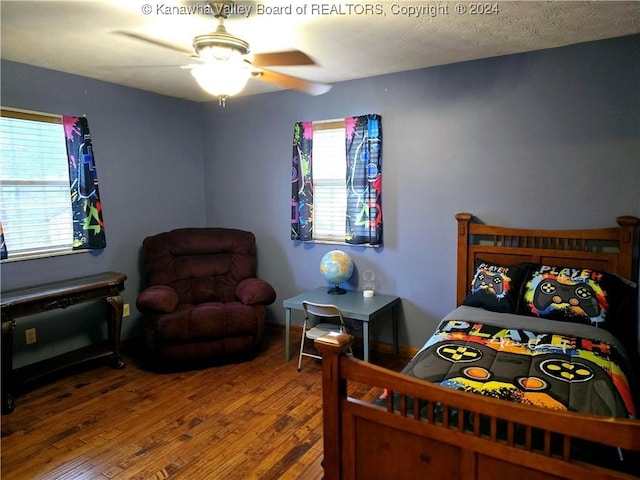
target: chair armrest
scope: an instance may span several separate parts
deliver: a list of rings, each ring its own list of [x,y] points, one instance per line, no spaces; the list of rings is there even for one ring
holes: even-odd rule
[[[269,305],[275,301],[276,297],[276,292],[270,284],[263,280],[255,278],[249,278],[241,281],[236,288],[236,296],[244,305],[254,305],[258,304]]]
[[[137,309],[142,313],[170,313],[176,310],[179,301],[179,297],[176,291],[171,287],[163,285],[158,285],[149,287],[141,292],[138,296],[136,302]]]

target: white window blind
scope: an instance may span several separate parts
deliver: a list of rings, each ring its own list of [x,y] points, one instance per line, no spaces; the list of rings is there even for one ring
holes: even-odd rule
[[[64,132],[61,117],[12,111],[3,109],[0,119],[0,213],[9,259],[58,253],[71,250],[73,234],[71,204],[69,189],[69,175]]]
[[[313,214],[313,233],[314,240],[323,240],[344,242],[345,236],[345,218],[347,206],[346,172],[345,129],[344,121],[314,123],[313,140],[312,175],[314,189],[313,194],[314,209]]]

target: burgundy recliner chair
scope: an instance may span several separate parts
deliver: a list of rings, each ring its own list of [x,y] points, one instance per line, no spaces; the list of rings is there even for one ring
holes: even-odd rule
[[[256,242],[253,233],[236,229],[220,228],[182,228],[148,237],[143,242],[143,255],[148,285],[137,297],[136,307],[144,316],[146,345],[161,359],[183,361],[216,359],[229,360],[239,357],[252,357],[260,348],[264,333],[266,306],[274,302],[277,295],[272,286],[265,281],[256,278]]]

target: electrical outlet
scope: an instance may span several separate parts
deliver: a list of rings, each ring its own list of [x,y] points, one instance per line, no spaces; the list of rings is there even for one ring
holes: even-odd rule
[[[35,344],[37,341],[36,333],[36,329],[35,328],[25,329],[25,340],[27,345]]]
[[[130,314],[130,305],[129,303],[125,303],[123,306],[123,317],[128,317]]]

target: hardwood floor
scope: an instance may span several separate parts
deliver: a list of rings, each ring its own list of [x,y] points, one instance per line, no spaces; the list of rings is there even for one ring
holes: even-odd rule
[[[322,479],[322,437],[321,382],[320,362],[305,357],[302,372],[298,373],[295,361],[285,362],[283,331],[276,326],[269,326],[264,348],[252,361],[173,373],[157,373],[146,368],[143,349],[133,342],[125,346],[126,369],[116,370],[102,365],[68,374],[18,395],[14,413],[2,416],[1,476],[4,480],[153,479]],[[372,362],[398,370],[406,360],[372,352]],[[373,399],[375,392],[361,391],[357,393]]]

